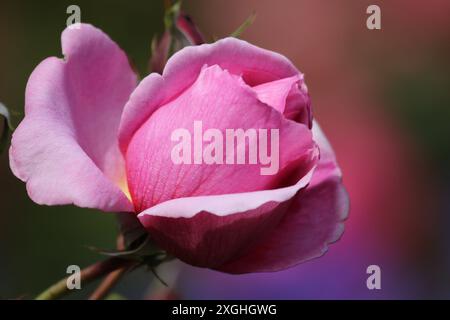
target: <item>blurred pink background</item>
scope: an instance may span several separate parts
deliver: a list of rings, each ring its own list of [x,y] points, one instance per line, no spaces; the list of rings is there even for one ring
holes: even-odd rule
[[[450,1],[316,1],[266,1],[197,1],[187,6],[202,29],[217,36],[227,35],[252,12],[257,12],[256,22],[244,33],[243,38],[257,45],[282,53],[291,59],[304,74],[312,97],[315,118],[320,122],[335,150],[344,174],[344,182],[350,195],[351,209],[343,239],[330,247],[329,252],[321,258],[284,272],[269,274],[234,276],[187,267],[178,279],[183,297],[202,298],[413,298],[450,297],[449,271],[450,240],[442,235],[439,228],[450,229],[449,209],[442,205],[448,201],[449,178],[441,180],[444,176],[427,151],[409,127],[401,112],[389,95],[392,77],[418,77],[437,55],[436,68],[448,68],[450,29]],[[382,274],[382,290],[368,290],[366,286],[366,268],[372,264],[380,265]],[[366,8],[371,4],[378,4],[381,8],[382,30],[368,30],[366,26]],[[423,122],[422,131],[434,123]],[[423,105],[429,112],[433,113],[432,106]],[[447,186],[447,193],[442,192],[442,184]],[[447,74],[446,91],[450,84]]]

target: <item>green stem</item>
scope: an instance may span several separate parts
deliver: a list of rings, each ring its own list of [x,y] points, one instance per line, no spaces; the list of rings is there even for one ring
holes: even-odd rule
[[[120,268],[127,267],[136,262],[124,259],[116,258],[109,258],[109,259],[96,263],[82,270],[81,269],[80,277],[81,283],[84,285],[103,276],[108,274],[113,271]],[[68,277],[66,277],[51,286],[37,296],[35,300],[52,300],[60,298],[72,291],[67,288],[67,281]]]

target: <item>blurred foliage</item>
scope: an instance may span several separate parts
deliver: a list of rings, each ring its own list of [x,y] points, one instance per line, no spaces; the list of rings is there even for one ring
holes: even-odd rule
[[[388,106],[393,109],[399,123],[404,125],[414,136],[424,149],[426,154],[433,164],[437,165],[439,170],[439,174],[445,173],[447,178],[450,176],[450,127],[449,123],[450,115],[450,91],[448,86],[450,82],[450,65],[434,65],[429,63],[415,69],[396,73],[390,76],[385,83],[385,94],[388,101]],[[440,59],[438,61],[442,62],[444,60]]]
[[[124,1],[108,1],[104,0],[92,1],[85,0],[77,1],[62,0],[57,2],[48,0],[38,1],[26,0],[16,1],[9,0],[0,2],[0,26],[3,30],[0,34],[1,47],[8,46],[8,50],[1,53],[0,98],[11,109],[16,110],[22,113],[24,100],[24,89],[29,76],[34,68],[45,58],[51,56],[62,56],[60,40],[60,36],[66,25],[66,21],[69,16],[66,12],[67,6],[75,4],[81,7],[81,22],[91,23],[100,28],[122,47],[142,76],[146,75],[148,62],[151,52],[151,41],[154,34],[163,30],[163,14],[164,10],[162,1],[134,1],[132,5]],[[16,117],[15,122],[21,119]]]
[[[105,247],[113,247],[117,234],[117,225],[114,215],[71,206],[55,207],[40,206],[35,204],[28,198],[24,184],[12,175],[9,168],[7,152],[0,155],[1,199],[0,230],[0,296],[6,298],[31,297],[55,281],[65,276],[67,266],[74,263],[83,267],[103,257],[89,250],[88,246]],[[0,100],[10,108],[14,124],[18,123],[23,116],[24,94],[28,77],[36,66],[45,58],[51,56],[62,56],[60,38],[68,17],[66,9],[69,5],[76,4],[80,6],[82,22],[92,23],[103,30],[124,49],[143,77],[146,73],[150,52],[151,40],[155,32],[161,32],[163,28],[163,1],[133,1],[132,5],[125,1],[88,0],[76,1],[42,1],[24,0],[20,1],[2,0],[0,4],[0,46],[8,49],[0,51]],[[133,294],[139,294],[148,284],[151,274],[144,274],[137,273],[125,281],[136,282]],[[84,296],[86,292],[77,292],[69,298]]]

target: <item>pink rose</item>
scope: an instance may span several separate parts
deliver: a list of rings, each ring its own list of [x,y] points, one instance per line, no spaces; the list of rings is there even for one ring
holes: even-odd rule
[[[10,165],[15,175],[26,183],[29,196],[36,203],[50,205],[70,204],[112,212],[129,212],[135,214],[157,244],[175,256],[188,263],[232,273],[242,273],[280,270],[321,255],[327,250],[327,245],[340,237],[348,210],[348,197],[341,183],[341,173],[332,150],[318,124],[312,120],[309,96],[301,74],[286,57],[233,38],[227,38],[211,44],[186,47],[169,59],[162,75],[153,72],[139,83],[123,51],[104,33],[90,25],[83,24],[80,29],[66,29],[61,36],[64,59],[52,57],[46,59],[33,71],[26,88],[25,117],[14,133],[10,151]],[[171,133],[180,127],[192,131],[194,121],[201,121],[204,128],[279,129],[279,167],[275,175],[261,175],[259,165],[199,164],[175,164],[171,159],[173,144]]]

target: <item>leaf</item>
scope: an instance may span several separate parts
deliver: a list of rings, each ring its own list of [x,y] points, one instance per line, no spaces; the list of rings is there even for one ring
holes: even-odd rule
[[[232,37],[239,38],[246,29],[251,25],[252,25],[256,18],[256,13],[254,11],[231,35],[230,36]]]
[[[10,135],[14,128],[13,127],[10,120],[10,114],[7,108],[1,103],[0,104],[0,153],[2,153],[6,147],[8,143]]]
[[[154,250],[154,246],[151,245],[151,241],[147,235],[136,248],[128,248],[124,250],[117,250],[113,249],[113,250],[102,249],[94,247],[88,247],[92,250],[104,255],[111,257],[118,257],[128,259],[137,260],[141,260],[142,255],[143,256],[151,255],[157,252]]]
[[[134,260],[140,262],[138,266],[142,265],[146,265],[151,268],[153,268],[164,262],[172,259],[173,258],[163,250],[156,246],[148,234],[139,239],[133,243],[138,245],[134,248],[128,248],[125,250],[109,250],[101,249],[94,247],[88,247],[92,250],[109,257],[113,257],[125,259],[130,260]]]

